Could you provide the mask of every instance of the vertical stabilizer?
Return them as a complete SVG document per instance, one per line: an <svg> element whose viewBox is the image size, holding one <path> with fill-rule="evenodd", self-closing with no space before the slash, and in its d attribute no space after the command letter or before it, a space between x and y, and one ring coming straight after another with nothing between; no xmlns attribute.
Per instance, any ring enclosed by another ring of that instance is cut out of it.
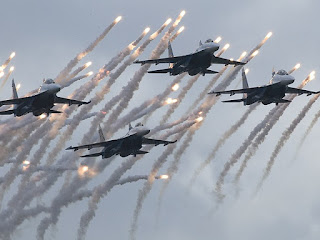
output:
<svg viewBox="0 0 320 240"><path fill-rule="evenodd" d="M174 56L172 48L170 40L168 43L168 54L169 58L175 57ZM169 63L169 68L173 68L173 63Z"/></svg>
<svg viewBox="0 0 320 240"><path fill-rule="evenodd" d="M130 122L129 125L129 131L133 128Z"/></svg>
<svg viewBox="0 0 320 240"><path fill-rule="evenodd" d="M242 85L243 89L245 89L249 88L249 87L246 75L244 70L242 67ZM244 93L243 96L244 99L247 98L247 93ZM245 105L245 102L244 103Z"/></svg>
<svg viewBox="0 0 320 240"><path fill-rule="evenodd" d="M99 123L99 132L98 130L100 139L101 142L105 142L105 138L101 127Z"/></svg>
<svg viewBox="0 0 320 240"><path fill-rule="evenodd" d="M14 79L12 79L12 97L13 99L17 99L18 97L17 90L15 84ZM14 109L18 108L17 107L17 104L14 104Z"/></svg>
<svg viewBox="0 0 320 240"><path fill-rule="evenodd" d="M199 42L199 46L203 46L202 45L201 39Z"/></svg>

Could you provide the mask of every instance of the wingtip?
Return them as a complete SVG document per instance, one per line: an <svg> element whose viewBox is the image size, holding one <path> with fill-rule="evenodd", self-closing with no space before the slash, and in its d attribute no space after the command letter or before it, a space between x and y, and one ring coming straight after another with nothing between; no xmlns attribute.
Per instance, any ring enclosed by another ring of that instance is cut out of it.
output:
<svg viewBox="0 0 320 240"><path fill-rule="evenodd" d="M69 147L64 150L72 150L72 146L69 146Z"/></svg>

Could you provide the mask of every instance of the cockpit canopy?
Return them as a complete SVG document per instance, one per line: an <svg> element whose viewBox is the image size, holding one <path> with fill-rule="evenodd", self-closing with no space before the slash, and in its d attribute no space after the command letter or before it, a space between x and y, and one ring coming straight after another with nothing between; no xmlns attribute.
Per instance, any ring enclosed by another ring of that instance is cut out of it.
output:
<svg viewBox="0 0 320 240"><path fill-rule="evenodd" d="M212 39L208 39L204 42L207 43L212 43L214 41Z"/></svg>
<svg viewBox="0 0 320 240"><path fill-rule="evenodd" d="M277 73L277 75L288 75L288 73L284 70L279 70Z"/></svg>
<svg viewBox="0 0 320 240"><path fill-rule="evenodd" d="M137 127L143 126L143 124L142 123L138 123L134 126Z"/></svg>
<svg viewBox="0 0 320 240"><path fill-rule="evenodd" d="M55 83L53 79L45 79L44 82L46 84L54 84Z"/></svg>

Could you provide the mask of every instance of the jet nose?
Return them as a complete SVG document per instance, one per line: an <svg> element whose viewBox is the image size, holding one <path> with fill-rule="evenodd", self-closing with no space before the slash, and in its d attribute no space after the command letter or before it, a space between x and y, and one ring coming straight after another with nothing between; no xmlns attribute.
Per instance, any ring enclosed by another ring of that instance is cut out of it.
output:
<svg viewBox="0 0 320 240"><path fill-rule="evenodd" d="M55 88L53 88L57 91L55 92L59 92L61 90L61 86L59 84L55 84Z"/></svg>
<svg viewBox="0 0 320 240"><path fill-rule="evenodd" d="M294 82L295 80L295 78L293 76L289 75L288 76L288 82L290 82L290 84Z"/></svg>

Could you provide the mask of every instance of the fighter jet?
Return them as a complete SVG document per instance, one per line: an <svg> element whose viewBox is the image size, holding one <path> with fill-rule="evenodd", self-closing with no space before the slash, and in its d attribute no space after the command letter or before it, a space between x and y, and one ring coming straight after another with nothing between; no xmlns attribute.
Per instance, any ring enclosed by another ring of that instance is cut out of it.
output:
<svg viewBox="0 0 320 240"><path fill-rule="evenodd" d="M48 115L51 113L60 113L62 112L52 109L55 103L62 104L68 104L70 105L75 104L79 106L83 104L88 104L91 102L84 102L71 99L63 98L56 96L57 92L62 88L51 79L45 79L43 83L39 89L37 94L28 97L18 98L18 96L14 80L12 80L13 99L8 100L0 101L0 106L7 105L13 105L13 109L5 111L0 112L0 115L8 115L13 114L18 117L22 116L28 113L33 113L34 116L38 116L44 113Z"/></svg>
<svg viewBox="0 0 320 240"><path fill-rule="evenodd" d="M126 157L130 155L134 156L149 153L146 151L141 150L142 145L152 144L156 146L160 144L164 144L164 146L177 142L175 141L167 141L148 138L144 137L151 131L145 127L140 122L133 128L130 123L129 128L129 132L123 137L118 139L106 141L101 128L99 125L99 130L100 142L96 143L78 146L74 147L70 146L65 150L72 150L76 151L79 149L89 149L103 147L103 151L95 153L81 156L82 157L93 157L102 156L102 158L109 158L115 155L119 155L122 157Z"/></svg>
<svg viewBox="0 0 320 240"><path fill-rule="evenodd" d="M245 63L222 58L214 56L214 52L218 50L220 46L211 39L207 39L203 45L200 40L199 46L194 53L182 56L178 56L174 57L170 41L168 45L168 49L169 57L167 58L156 59L140 61L138 60L134 62L143 65L147 63L155 63L156 65L160 63L169 63L169 68L151 71L148 71L148 73L168 73L171 75L177 75L187 71L189 75L193 76L200 73L203 75L208 74L214 74L219 72L207 69L213 64L219 64L230 65L228 64L237 65L244 65Z"/></svg>
<svg viewBox="0 0 320 240"><path fill-rule="evenodd" d="M280 103L287 103L291 101L284 99L286 93L291 94L299 94L297 95L306 94L308 95L320 93L296 88L294 88L287 86L294 82L295 78L287 73L285 70L280 70L276 72L274 70L272 73L272 78L269 84L264 86L258 87L249 88L247 80L246 75L242 68L242 77L243 89L232 90L224 91L213 91L208 94L215 94L218 96L222 94L229 94L231 96L237 93L242 93L244 98L240 99L228 100L222 102L243 102L244 105L250 105L256 102L260 102L266 105L273 103L277 105Z"/></svg>

